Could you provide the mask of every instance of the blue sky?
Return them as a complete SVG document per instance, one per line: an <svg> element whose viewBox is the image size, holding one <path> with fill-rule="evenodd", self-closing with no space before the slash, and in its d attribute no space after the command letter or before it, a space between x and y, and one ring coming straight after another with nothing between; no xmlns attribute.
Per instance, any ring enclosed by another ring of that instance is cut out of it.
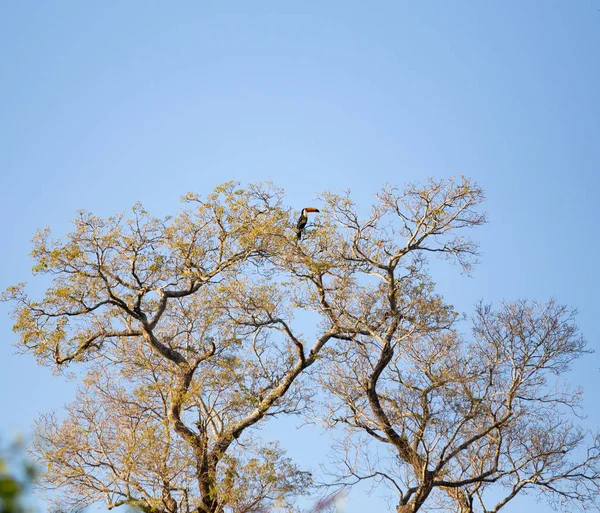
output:
<svg viewBox="0 0 600 513"><path fill-rule="evenodd" d="M454 266L441 266L435 277L446 298L468 314L478 299L555 298L580 310L579 323L592 348L598 346L598 216L596 208L600 184L600 0L563 1L285 2L81 2L66 0L59 2L5 2L0 5L0 162L1 218L0 289L20 281L31 281L34 293L43 284L30 280L29 242L36 228L50 225L57 234L64 233L78 208L106 216L126 209L139 199L153 215L171 214L179 210L179 197L188 191L207 193L220 182L271 180L285 188L289 204L302 208L322 190L352 189L355 199L367 207L379 186L463 174L479 182L486 191L490 223L473 234L481 241L483 257L472 278L463 277ZM70 400L74 386L35 364L32 357L15 355L7 304L0 305L0 434L5 439L16 431L28 434L34 416ZM596 396L600 364L597 354L577 364L573 378L587 389L588 426L598 425L600 402ZM363 512L370 501L355 491L347 513ZM546 505L531 504L530 511L546 511ZM372 498L372 507L383 511L384 504Z"/></svg>

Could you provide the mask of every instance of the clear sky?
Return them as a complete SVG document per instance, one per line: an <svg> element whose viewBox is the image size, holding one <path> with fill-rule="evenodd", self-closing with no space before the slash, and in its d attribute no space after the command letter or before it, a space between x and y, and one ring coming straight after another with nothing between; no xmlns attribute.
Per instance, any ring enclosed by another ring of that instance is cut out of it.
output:
<svg viewBox="0 0 600 513"><path fill-rule="evenodd" d="M355 2L351 1L161 2L155 1L21 2L0 2L0 165L1 217L0 288L30 279L29 242L36 228L50 225L57 234L64 233L78 208L106 216L129 208L138 199L153 215L173 214L180 208L179 197L188 191L206 193L225 180L271 180L286 189L288 203L302 209L319 191L350 188L360 204L369 205L377 188L385 182L396 184L460 174L473 178L486 190L490 223L472 234L481 241L483 257L472 278L461 276L457 267L441 266L435 277L447 299L468 314L477 300L556 299L579 309L579 324L593 349L599 344L598 199L600 187L600 0L440 1ZM32 357L15 355L7 304L0 304L0 437L7 439L16 431L27 434L37 413L60 407L71 398L75 386L37 366ZM589 427L597 427L600 414L598 391L600 360L597 353L577 364L572 379L585 385ZM347 513L385 510L385 504L358 491L352 494ZM281 428L278 433L293 453L296 436ZM529 505L530 513L547 511L545 503ZM317 456L303 451L305 464L318 460ZM40 280L29 291L42 291ZM519 502L507 511L520 511Z"/></svg>

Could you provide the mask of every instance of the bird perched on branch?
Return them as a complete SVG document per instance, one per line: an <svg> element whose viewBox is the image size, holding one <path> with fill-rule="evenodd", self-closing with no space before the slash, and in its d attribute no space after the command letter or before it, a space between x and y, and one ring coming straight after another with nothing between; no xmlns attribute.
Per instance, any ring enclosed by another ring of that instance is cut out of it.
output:
<svg viewBox="0 0 600 513"><path fill-rule="evenodd" d="M318 209L310 207L302 209L301 215L298 221L297 226L297 230L296 234L298 240L301 240L304 230L308 221L308 213L318 213L319 211Z"/></svg>

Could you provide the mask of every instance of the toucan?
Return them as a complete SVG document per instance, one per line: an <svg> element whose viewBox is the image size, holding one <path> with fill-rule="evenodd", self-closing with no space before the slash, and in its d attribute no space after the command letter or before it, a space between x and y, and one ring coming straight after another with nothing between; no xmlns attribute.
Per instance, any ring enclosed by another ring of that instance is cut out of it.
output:
<svg viewBox="0 0 600 513"><path fill-rule="evenodd" d="M302 234L304 230L308 220L308 213L318 213L319 211L318 209L309 207L302 209L301 215L298 221L297 226L297 230L296 234L298 240L301 240Z"/></svg>

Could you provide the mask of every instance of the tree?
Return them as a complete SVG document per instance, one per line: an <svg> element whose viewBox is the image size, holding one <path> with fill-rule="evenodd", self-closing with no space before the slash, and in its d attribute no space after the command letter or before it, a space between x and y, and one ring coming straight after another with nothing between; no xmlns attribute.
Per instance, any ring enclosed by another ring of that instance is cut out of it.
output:
<svg viewBox="0 0 600 513"><path fill-rule="evenodd" d="M294 465L279 448L256 437L256 430L268 417L313 411L317 378L333 401L320 407L320 416L348 427L351 443L363 454L366 448L354 434L360 432L393 451L393 458L361 458L360 467L348 462L338 482L369 477L385 479L399 493L397 512L415 512L431 500L446 500L470 512L492 484L513 485L503 504L529 486L544 489L558 499L595 500L596 444L585 460L570 465L567 460L584 442L584 434L559 416L561 406L576 407L577 394L548 390L547 372L561 372L586 349L567 310L552 303L537 309L525 303L509 306L499 313L480 306L472 340L460 335L454 310L438 296L424 264L429 253L453 258L468 272L477 254L477 245L459 234L486 221L478 209L484 193L465 178L408 186L404 192L386 186L366 220L361 218L349 195L324 194L318 226L309 227L301 242L294 235L296 213L282 204L283 192L268 183L244 188L229 182L204 199L188 194L186 209L174 218L154 219L138 204L130 217L120 215L103 220L83 211L76 217L74 232L54 241L48 229L38 233L33 242L34 272L52 276L52 283L41 301L30 300L22 285L10 288L4 296L14 302L19 347L58 369L78 369L82 386L63 419L52 413L39 418L34 450L47 465L45 483L63 490L57 501L62 508L80 508L102 499L111 508L127 504L148 512L256 512L278 507L292 510L294 497L310 489L311 476Z"/></svg>
<svg viewBox="0 0 600 513"><path fill-rule="evenodd" d="M8 292L17 302L16 316L21 347L34 353L41 362L62 368L79 362L86 366L81 388L64 421L51 414L40 419L35 449L47 464L46 483L60 486L59 507L78 509L102 499L111 508L127 504L148 512L205 511L256 511L272 502L283 504L287 497L303 493L311 479L288 461L276 445L263 445L246 431L267 416L298 409L300 397L293 380L315 361L321 347L334 333L324 333L306 356L302 343L286 334L287 324L276 319L289 294L272 286L265 257L270 246L287 240L279 192L259 187L241 190L227 183L204 201L190 195L186 200L193 206L175 218L155 219L136 204L131 219L121 215L104 220L82 211L65 242L51 240L48 229L37 234L34 244L35 271L54 276L42 302L32 302L18 286Z"/></svg>
<svg viewBox="0 0 600 513"><path fill-rule="evenodd" d="M20 458L20 447L17 443L7 447L3 447L2 454L0 454L0 513L26 513L31 510L27 508L24 501L30 485L34 479L36 474L34 466Z"/></svg>
<svg viewBox="0 0 600 513"><path fill-rule="evenodd" d="M459 239L434 246L430 241L457 228L478 225L484 218L469 210L481 196L474 188L445 188L433 182L425 189L410 189L401 197L390 189L380 196L382 206L361 222L352 204L330 196L330 212L349 232L342 246L342 260L361 263L361 273L377 277L374 284L356 281L353 288L345 291L345 300L331 304L330 315L353 329L350 343L330 345L320 376L327 395L328 422L331 426L344 425L348 436L339 445L338 483L350 483L370 479L387 484L397 494L397 513L415 512L432 503L446 511L475 512L497 512L524 490L543 492L553 505L570 512L575 503L585 508L598 504L600 438L574 426L573 416L580 412L581 390L573 390L559 380L572 361L588 351L574 321L575 312L551 300L546 304L522 302L504 303L498 311L480 303L474 317L472 338L461 335L454 310L434 293L434 285L423 271L423 252L440 252L456 256L467 272L471 267L462 257L475 254L475 248ZM400 218L399 228L387 228L385 216L392 211ZM397 236L406 241L402 247L394 244ZM380 445L375 457L371 445Z"/></svg>

